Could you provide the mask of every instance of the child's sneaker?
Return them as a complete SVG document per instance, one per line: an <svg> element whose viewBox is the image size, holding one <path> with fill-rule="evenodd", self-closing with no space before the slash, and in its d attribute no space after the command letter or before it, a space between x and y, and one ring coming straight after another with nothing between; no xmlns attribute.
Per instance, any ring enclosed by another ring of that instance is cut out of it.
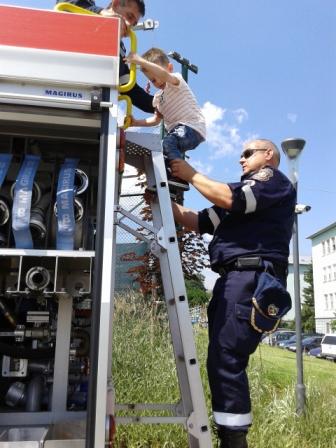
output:
<svg viewBox="0 0 336 448"><path fill-rule="evenodd" d="M152 194L157 194L157 190L155 185L153 186L148 186L146 187L146 191L150 192ZM171 191L169 191L170 198L175 201L176 199L176 193Z"/></svg>

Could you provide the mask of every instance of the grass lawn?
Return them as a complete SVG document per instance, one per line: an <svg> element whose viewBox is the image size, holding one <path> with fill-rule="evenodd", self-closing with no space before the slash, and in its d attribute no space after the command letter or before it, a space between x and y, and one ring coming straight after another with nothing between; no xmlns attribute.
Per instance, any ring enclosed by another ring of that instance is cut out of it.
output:
<svg viewBox="0 0 336 448"><path fill-rule="evenodd" d="M264 345L260 346L250 360L249 375L253 408L254 423L249 434L249 448L336 448L336 363L304 356L304 380L306 387L307 404L305 416L297 417L295 411L295 400L296 366L295 353ZM131 294L116 301L113 350L113 373L117 403L151 403L158 402L173 403L179 401L179 392L166 315L163 311L153 316L153 309L140 298ZM188 445L185 431L178 425L135 425L118 425L116 447L123 448L186 448ZM195 328L195 335L202 378L210 416L210 399L205 368L207 345L207 332L203 329ZM117 415L123 415L121 411Z"/></svg>

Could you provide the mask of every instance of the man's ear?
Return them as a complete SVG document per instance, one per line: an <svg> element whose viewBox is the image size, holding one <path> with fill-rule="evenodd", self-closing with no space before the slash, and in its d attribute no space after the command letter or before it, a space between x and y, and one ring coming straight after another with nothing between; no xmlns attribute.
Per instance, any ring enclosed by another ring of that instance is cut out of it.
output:
<svg viewBox="0 0 336 448"><path fill-rule="evenodd" d="M168 63L168 69L169 73L172 73L174 71L174 67L172 63Z"/></svg>
<svg viewBox="0 0 336 448"><path fill-rule="evenodd" d="M268 148L265 155L266 160L272 160L274 155L274 152L272 148Z"/></svg>

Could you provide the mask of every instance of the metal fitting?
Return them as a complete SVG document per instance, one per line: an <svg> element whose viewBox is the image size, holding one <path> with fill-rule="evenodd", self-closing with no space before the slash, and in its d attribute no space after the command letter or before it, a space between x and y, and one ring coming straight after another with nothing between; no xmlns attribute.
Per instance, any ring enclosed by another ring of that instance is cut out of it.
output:
<svg viewBox="0 0 336 448"><path fill-rule="evenodd" d="M20 382L14 382L9 388L5 396L5 401L6 405L11 407L15 407L19 405L24 402L26 398L25 394L26 390L26 387L24 383Z"/></svg>
<svg viewBox="0 0 336 448"><path fill-rule="evenodd" d="M42 192L41 188L38 183L34 181L33 185L32 194L32 202L31 200L32 206L33 206L37 205L40 201L42 196ZM14 193L16 182L14 182L11 187L10 194L11 194L11 198L14 199Z"/></svg>
<svg viewBox="0 0 336 448"><path fill-rule="evenodd" d="M75 173L75 177L74 181L75 191L76 196L80 195L86 191L89 185L89 179L87 174L82 170L78 168L76 168Z"/></svg>
<svg viewBox="0 0 336 448"><path fill-rule="evenodd" d="M30 227L32 235L33 240L35 241L39 240L40 241L45 239L47 230L44 219L45 213L42 209L38 208L34 208L31 210L30 221Z"/></svg>
<svg viewBox="0 0 336 448"><path fill-rule="evenodd" d="M84 208L82 203L80 199L76 197L74 200L74 208L75 222L77 222L81 221L84 215ZM57 202L55 202L54 207L54 214L57 218Z"/></svg>
<svg viewBox="0 0 336 448"><path fill-rule="evenodd" d="M45 289L49 284L51 279L49 271L45 268L40 266L34 266L28 270L25 280L28 288L33 291L41 291Z"/></svg>
<svg viewBox="0 0 336 448"><path fill-rule="evenodd" d="M2 198L0 198L0 226L2 226L6 224L9 220L10 216L10 211L7 202Z"/></svg>

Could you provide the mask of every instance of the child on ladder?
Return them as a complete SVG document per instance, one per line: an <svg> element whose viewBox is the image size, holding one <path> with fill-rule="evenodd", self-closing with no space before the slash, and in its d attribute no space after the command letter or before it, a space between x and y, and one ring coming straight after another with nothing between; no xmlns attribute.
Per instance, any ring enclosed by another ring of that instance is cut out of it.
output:
<svg viewBox="0 0 336 448"><path fill-rule="evenodd" d="M179 73L173 73L173 66L168 57L161 49L155 48L151 48L141 56L132 52L124 59L129 63L134 63L140 66L142 71L155 87L159 89L155 94L153 100L153 104L155 111L153 116L145 119L136 119L132 117L131 126L145 127L158 125L163 118L167 133L163 138L162 144L167 170L168 182L171 187L182 190L189 190L189 184L181 179L175 178L170 174L169 163L176 159L183 159L184 152L195 148L205 140L206 132L205 119L193 93L187 84Z"/></svg>

